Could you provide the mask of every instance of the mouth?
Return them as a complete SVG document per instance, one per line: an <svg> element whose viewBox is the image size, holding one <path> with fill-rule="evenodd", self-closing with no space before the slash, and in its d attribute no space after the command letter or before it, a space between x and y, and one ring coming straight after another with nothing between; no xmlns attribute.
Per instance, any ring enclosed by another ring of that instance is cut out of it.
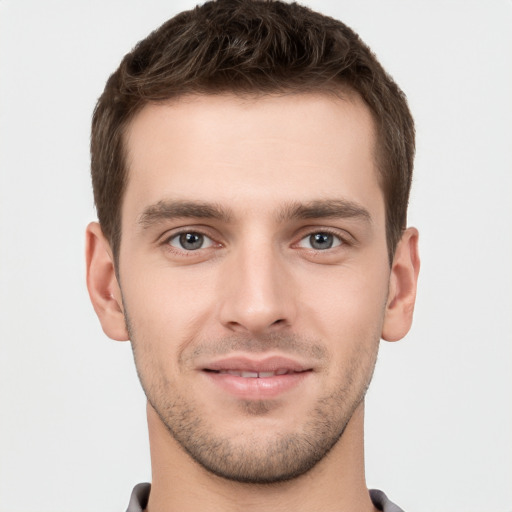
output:
<svg viewBox="0 0 512 512"><path fill-rule="evenodd" d="M312 366L292 358L281 356L265 356L261 358L257 358L243 355L237 356L233 355L228 357L218 359L204 364L203 370L218 373L225 373L234 372L246 377L263 377L269 374L268 376L281 375L312 370Z"/></svg>
<svg viewBox="0 0 512 512"><path fill-rule="evenodd" d="M297 372L284 368L273 371L254 371L232 370L218 370L204 369L204 371L209 372L220 374L226 374L244 378L267 378L284 375L287 375L295 373L303 373L301 372ZM310 371L309 369L304 371Z"/></svg>
<svg viewBox="0 0 512 512"><path fill-rule="evenodd" d="M289 358L279 357L269 357L259 360L243 357L230 357L209 363L200 370L207 377L208 381L214 385L214 389L247 400L259 400L273 398L298 389L303 381L313 373L313 368L307 365Z"/></svg>

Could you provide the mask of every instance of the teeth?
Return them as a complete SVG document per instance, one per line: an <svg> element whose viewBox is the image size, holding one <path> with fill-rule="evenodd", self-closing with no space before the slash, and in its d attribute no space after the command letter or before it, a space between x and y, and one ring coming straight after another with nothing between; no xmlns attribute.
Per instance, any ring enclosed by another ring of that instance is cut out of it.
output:
<svg viewBox="0 0 512 512"><path fill-rule="evenodd" d="M258 372L242 371L241 373L240 371L240 376L244 378L258 378Z"/></svg>
<svg viewBox="0 0 512 512"><path fill-rule="evenodd" d="M284 375L289 373L287 369L280 369L275 371L261 372L246 371L228 370L221 370L217 373L223 374L227 374L244 378L267 378L275 376Z"/></svg>

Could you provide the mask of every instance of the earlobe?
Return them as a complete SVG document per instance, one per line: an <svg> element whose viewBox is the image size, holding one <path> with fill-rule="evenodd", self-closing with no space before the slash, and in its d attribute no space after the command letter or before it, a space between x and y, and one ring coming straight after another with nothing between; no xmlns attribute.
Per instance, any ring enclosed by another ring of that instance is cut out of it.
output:
<svg viewBox="0 0 512 512"><path fill-rule="evenodd" d="M418 249L418 231L414 228L408 228L404 232L396 249L391 271L389 286L389 291L381 337L387 341L397 341L404 337L410 329L412 322L420 263Z"/></svg>
<svg viewBox="0 0 512 512"><path fill-rule="evenodd" d="M105 238L98 222L92 222L86 228L86 254L87 286L92 304L106 335L117 341L125 341L129 339L125 321L120 288L116 277L113 257L108 242Z"/></svg>

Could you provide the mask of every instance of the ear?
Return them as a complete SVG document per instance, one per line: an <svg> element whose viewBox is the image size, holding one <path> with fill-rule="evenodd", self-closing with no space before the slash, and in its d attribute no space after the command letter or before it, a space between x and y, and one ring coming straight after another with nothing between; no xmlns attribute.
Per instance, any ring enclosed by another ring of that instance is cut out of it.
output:
<svg viewBox="0 0 512 512"><path fill-rule="evenodd" d="M389 288L383 327L381 337L387 341L397 341L404 337L410 329L412 322L420 263L418 249L418 231L414 228L408 228L404 232L396 248L390 275Z"/></svg>
<svg viewBox="0 0 512 512"><path fill-rule="evenodd" d="M119 341L125 341L129 339L124 316L121 291L116 277L113 257L110 246L97 222L92 222L86 228L86 256L87 286L92 304L106 335L112 339Z"/></svg>

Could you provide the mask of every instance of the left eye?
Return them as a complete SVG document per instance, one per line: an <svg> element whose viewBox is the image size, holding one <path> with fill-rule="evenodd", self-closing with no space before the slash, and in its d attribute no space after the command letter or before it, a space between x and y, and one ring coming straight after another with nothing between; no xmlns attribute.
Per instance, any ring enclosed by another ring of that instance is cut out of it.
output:
<svg viewBox="0 0 512 512"><path fill-rule="evenodd" d="M299 242L299 246L304 248L318 250L325 250L342 245L342 240L337 236L327 232L318 232L309 235L305 237Z"/></svg>
<svg viewBox="0 0 512 512"><path fill-rule="evenodd" d="M194 232L184 232L176 235L169 239L168 243L173 247L183 250L192 251L209 247L213 246L213 241L208 237L200 233Z"/></svg>

